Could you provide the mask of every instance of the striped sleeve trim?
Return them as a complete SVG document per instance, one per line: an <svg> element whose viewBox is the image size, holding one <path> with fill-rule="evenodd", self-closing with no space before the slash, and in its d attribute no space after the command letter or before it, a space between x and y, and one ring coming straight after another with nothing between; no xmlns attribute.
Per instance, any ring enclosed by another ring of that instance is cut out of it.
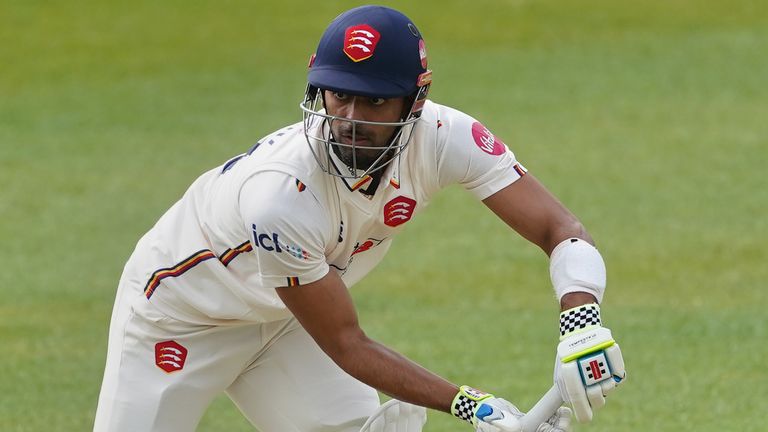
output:
<svg viewBox="0 0 768 432"><path fill-rule="evenodd" d="M243 253L249 252L253 250L252 245L249 240L243 243L232 249L227 249L219 258L219 259L225 267L228 266L231 261L239 255Z"/></svg>
<svg viewBox="0 0 768 432"><path fill-rule="evenodd" d="M156 270L151 276L144 287L144 294L147 299L151 298L157 288L164 279L171 277L179 277L202 262L218 257L212 250L204 249L194 253L179 263L172 267L164 268ZM241 254L249 252L253 250L252 244L248 240L235 247L225 250L217 259L226 267L236 258ZM300 285L300 281L298 277L287 277L286 282L287 286L296 286Z"/></svg>
<svg viewBox="0 0 768 432"><path fill-rule="evenodd" d="M150 298L162 280L168 277L177 277L200 263L209 259L216 258L216 255L210 250L204 249L193 254L175 266L170 268L166 268L160 269L154 272L148 281L144 289L144 293L147 299Z"/></svg>

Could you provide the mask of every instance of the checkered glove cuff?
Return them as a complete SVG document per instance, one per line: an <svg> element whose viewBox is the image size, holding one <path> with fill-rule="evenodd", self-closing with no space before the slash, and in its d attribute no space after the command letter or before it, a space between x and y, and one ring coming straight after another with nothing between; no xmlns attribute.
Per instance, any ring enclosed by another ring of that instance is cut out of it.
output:
<svg viewBox="0 0 768 432"><path fill-rule="evenodd" d="M598 304L593 303L575 307L571 309L561 312L560 317L560 335L561 339L568 334L594 326L601 326L600 311Z"/></svg>
<svg viewBox="0 0 768 432"><path fill-rule="evenodd" d="M492 395L465 385L460 387L460 390L454 398L451 407L451 412L455 417L473 424L474 414L480 401L494 397Z"/></svg>

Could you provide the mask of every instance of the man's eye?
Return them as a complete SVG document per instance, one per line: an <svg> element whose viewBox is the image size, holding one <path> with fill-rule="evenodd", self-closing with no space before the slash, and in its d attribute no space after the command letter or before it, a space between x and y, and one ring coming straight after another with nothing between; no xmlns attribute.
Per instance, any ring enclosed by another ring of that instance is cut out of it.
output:
<svg viewBox="0 0 768 432"><path fill-rule="evenodd" d="M381 105L385 103L386 101L386 99L378 97L373 97L375 98L370 98L370 102L374 105Z"/></svg>
<svg viewBox="0 0 768 432"><path fill-rule="evenodd" d="M342 100L346 100L348 97L348 95L344 93L338 92L334 92L333 94L336 99Z"/></svg>

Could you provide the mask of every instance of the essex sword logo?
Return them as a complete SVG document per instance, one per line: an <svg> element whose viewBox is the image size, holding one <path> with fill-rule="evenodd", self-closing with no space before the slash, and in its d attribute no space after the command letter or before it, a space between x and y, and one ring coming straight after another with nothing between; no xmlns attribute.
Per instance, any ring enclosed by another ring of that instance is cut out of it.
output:
<svg viewBox="0 0 768 432"><path fill-rule="evenodd" d="M351 26L346 29L345 34L343 51L353 62L359 62L367 59L373 56L375 50L380 38L379 32L372 27L366 24Z"/></svg>
<svg viewBox="0 0 768 432"><path fill-rule="evenodd" d="M167 373L171 373L183 369L187 356L188 351L185 347L174 341L170 340L157 343L155 346L155 359L156 365Z"/></svg>
<svg viewBox="0 0 768 432"><path fill-rule="evenodd" d="M384 222L387 226L394 227L398 226L410 220L416 207L417 203L415 200L404 196L399 196L389 201L384 207L383 214L384 218Z"/></svg>

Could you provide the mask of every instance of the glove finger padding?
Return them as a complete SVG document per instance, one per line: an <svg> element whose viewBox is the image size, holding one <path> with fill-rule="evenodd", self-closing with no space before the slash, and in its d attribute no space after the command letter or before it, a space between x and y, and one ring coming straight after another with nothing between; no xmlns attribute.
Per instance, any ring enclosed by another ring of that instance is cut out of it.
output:
<svg viewBox="0 0 768 432"><path fill-rule="evenodd" d="M524 413L519 410L514 404L507 400L503 398L496 398L496 400L506 407L506 409L516 417L520 417L524 415Z"/></svg>
<svg viewBox="0 0 768 432"><path fill-rule="evenodd" d="M617 343L605 349L605 354L608 360L615 385L618 385L622 383L626 377L625 365L619 345Z"/></svg>
<svg viewBox="0 0 768 432"><path fill-rule="evenodd" d="M594 385L588 386L586 388L587 398L589 401L590 406L593 410L601 408L605 405L605 398L603 394L602 387L599 383Z"/></svg>
<svg viewBox="0 0 768 432"><path fill-rule="evenodd" d="M574 414L577 420L582 423L591 421L592 417L592 410L585 389L578 366L576 362L571 362L559 365L559 371L557 375L558 381L556 383L564 400L570 403Z"/></svg>
<svg viewBox="0 0 768 432"><path fill-rule="evenodd" d="M571 432L571 416L572 412L570 408L566 407L560 407L546 422L541 424L536 430L536 432Z"/></svg>
<svg viewBox="0 0 768 432"><path fill-rule="evenodd" d="M426 423L426 408L393 399L380 406L371 416L361 429L360 432L421 432L424 424Z"/></svg>
<svg viewBox="0 0 768 432"><path fill-rule="evenodd" d="M608 379L601 381L600 384L602 391L603 396L607 396L612 390L616 388L617 384L615 380L613 379Z"/></svg>

